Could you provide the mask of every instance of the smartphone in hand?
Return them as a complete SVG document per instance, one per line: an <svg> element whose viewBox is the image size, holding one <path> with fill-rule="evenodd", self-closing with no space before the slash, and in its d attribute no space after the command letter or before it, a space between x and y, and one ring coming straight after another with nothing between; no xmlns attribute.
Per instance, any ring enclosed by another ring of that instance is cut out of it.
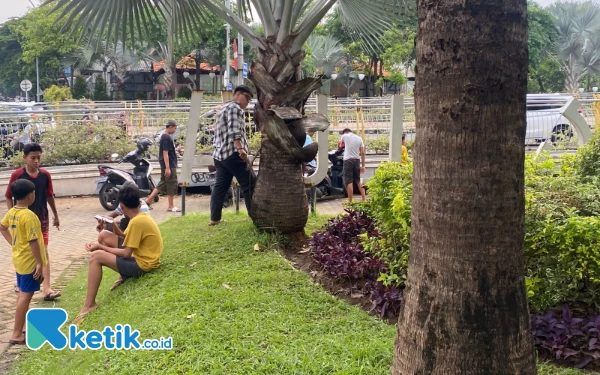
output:
<svg viewBox="0 0 600 375"><path fill-rule="evenodd" d="M113 220L109 218L98 215L94 216L95 219L102 221L106 223L111 224L113 223Z"/></svg>

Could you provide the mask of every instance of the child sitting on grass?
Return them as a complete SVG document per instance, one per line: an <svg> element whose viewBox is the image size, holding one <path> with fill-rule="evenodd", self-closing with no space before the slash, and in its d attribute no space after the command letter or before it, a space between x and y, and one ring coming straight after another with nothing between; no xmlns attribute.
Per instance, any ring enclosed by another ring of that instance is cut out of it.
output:
<svg viewBox="0 0 600 375"><path fill-rule="evenodd" d="M18 179L11 184L10 190L12 195L16 200L16 205L9 210L1 222L0 227L0 233L12 247L12 257L16 273L19 290L13 332L8 343L16 345L25 343L24 327L27 313L34 292L39 291L43 278L43 268L47 263L46 252L44 246L41 223L36 214L27 208L35 202L35 186L31 181L24 179Z"/></svg>

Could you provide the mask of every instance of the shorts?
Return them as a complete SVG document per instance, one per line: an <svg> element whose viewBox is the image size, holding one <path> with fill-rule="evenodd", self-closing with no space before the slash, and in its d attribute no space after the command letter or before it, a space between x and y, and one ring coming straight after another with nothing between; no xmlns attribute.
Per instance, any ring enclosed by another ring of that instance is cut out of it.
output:
<svg viewBox="0 0 600 375"><path fill-rule="evenodd" d="M22 275L16 272L17 286L20 291L26 293L32 293L36 292L40 290L40 283L36 280L35 280L33 276L34 272L30 273L32 274Z"/></svg>
<svg viewBox="0 0 600 375"><path fill-rule="evenodd" d="M342 172L343 182L345 186L355 183L360 184L360 167L361 161L358 159L349 159L344 161L343 168Z"/></svg>
<svg viewBox="0 0 600 375"><path fill-rule="evenodd" d="M44 244L46 247L49 243L49 234L48 232L44 232L42 233Z"/></svg>
<svg viewBox="0 0 600 375"><path fill-rule="evenodd" d="M119 273L123 279L134 278L140 277L146 273L146 271L142 270L139 266L136 261L133 257L129 258L125 258L117 256L117 268Z"/></svg>
<svg viewBox="0 0 600 375"><path fill-rule="evenodd" d="M169 178L165 178L165 169L161 169L161 178L159 183L156 188L161 195L174 196L176 195L178 186L177 173L176 168L171 168L171 174Z"/></svg>

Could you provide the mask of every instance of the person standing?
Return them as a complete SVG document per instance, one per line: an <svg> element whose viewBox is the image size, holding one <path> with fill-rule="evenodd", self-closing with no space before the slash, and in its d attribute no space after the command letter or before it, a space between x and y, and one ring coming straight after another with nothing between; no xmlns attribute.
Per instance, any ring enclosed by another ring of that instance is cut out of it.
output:
<svg viewBox="0 0 600 375"><path fill-rule="evenodd" d="M405 144L406 140L406 136L404 133L402 136L401 156L401 163L402 165L406 165L409 163L409 159L408 150Z"/></svg>
<svg viewBox="0 0 600 375"><path fill-rule="evenodd" d="M220 110L217 117L213 142L215 148L213 155L216 171L216 182L211 195L211 214L210 225L215 225L221 222L222 210L225 197L231 185L234 176L242 188L242 192L247 210L250 211L252 192L255 182L254 172L247 165L248 148L244 117L244 110L251 101L253 96L249 88L245 86L237 86L234 91L233 100L226 103Z"/></svg>
<svg viewBox="0 0 600 375"><path fill-rule="evenodd" d="M176 195L178 186L177 173L177 160L176 149L173 138L171 136L177 131L177 123L173 120L168 120L165 131L160 139L159 148L159 162L161 169L161 179L159 183L152 193L146 198L146 203L150 206L153 200L158 194L167 195L168 199L168 207L167 211L172 212L180 212L179 208L174 206L174 196Z"/></svg>
<svg viewBox="0 0 600 375"><path fill-rule="evenodd" d="M365 173L365 147L362 138L354 134L349 128L343 129L343 133L341 140L345 147L343 160L344 159L343 169L342 174L345 187L346 186L349 202L353 202L353 194L354 192L353 185L355 182L358 186L363 202L366 202L366 193L360 182L360 175Z"/></svg>
<svg viewBox="0 0 600 375"><path fill-rule="evenodd" d="M35 213L40 221L47 262L44 263L42 288L45 301L52 301L61 296L61 292L56 292L51 289L50 267L48 249L50 220L49 217L48 204L53 212L53 225L58 229L60 224L56 207L51 176L47 170L40 168L42 151L42 147L38 144L34 143L26 144L23 150L23 157L27 166L15 170L11 175L5 195L7 207L9 210L14 207L13 200L13 195L11 191L11 187L14 182L21 179L25 179L30 181L34 184L36 193L34 202L28 208ZM14 291L19 293L19 288L17 284Z"/></svg>

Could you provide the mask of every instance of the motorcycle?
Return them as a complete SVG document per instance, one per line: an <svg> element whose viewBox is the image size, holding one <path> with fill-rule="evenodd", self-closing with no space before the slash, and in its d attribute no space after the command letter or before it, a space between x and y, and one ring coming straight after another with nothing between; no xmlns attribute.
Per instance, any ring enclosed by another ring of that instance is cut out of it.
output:
<svg viewBox="0 0 600 375"><path fill-rule="evenodd" d="M133 181L138 186L142 197L148 196L155 189L156 185L151 175L153 169L149 161L143 157L153 143L149 138L139 138L136 143L136 150L131 151L119 161L119 163L128 162L134 165L133 173L124 170L105 165L99 165L98 168L101 177L96 180L97 187L96 192L99 196L102 207L109 211L115 210L118 205L118 198L119 190L126 181ZM153 201L158 202L158 195ZM115 153L112 157L119 157Z"/></svg>
<svg viewBox="0 0 600 375"><path fill-rule="evenodd" d="M342 173L343 165L343 157L342 159L343 150L338 149L328 153L328 158L332 165L329 168L326 176L320 183L316 185L316 198L319 199L327 196L332 197L347 197L347 193L343 183ZM307 175L309 176L315 172L315 168L308 166L307 169ZM310 200L310 189L307 189L307 194Z"/></svg>

